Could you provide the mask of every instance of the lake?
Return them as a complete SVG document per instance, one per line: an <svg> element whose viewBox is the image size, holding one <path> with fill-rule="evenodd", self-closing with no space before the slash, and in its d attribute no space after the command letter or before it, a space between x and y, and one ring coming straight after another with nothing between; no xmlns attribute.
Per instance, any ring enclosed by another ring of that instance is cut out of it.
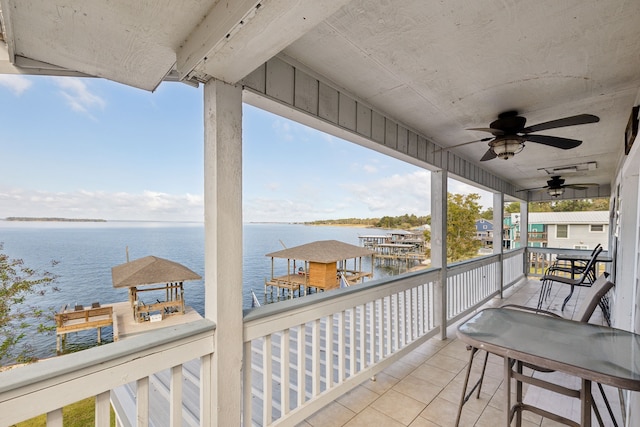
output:
<svg viewBox="0 0 640 427"><path fill-rule="evenodd" d="M58 309L64 305L89 304L96 300L102 304L128 300L128 289L113 289L111 278L111 267L127 262L127 247L130 260L152 255L180 263L204 277L204 227L202 223L144 222L30 222L0 221L0 240L4 245L4 253L11 258L23 260L28 267L50 271L58 276L55 285L61 289L57 292L48 292L44 297L32 296L29 302L38 306ZM251 308L251 289L255 292L261 302L264 294L264 280L271 275L271 259L264 254L283 249L283 244L288 248L319 240L337 240L359 246L359 234L386 234L386 230L351 227L309 226L298 224L249 223L243 226L243 308ZM204 280L185 282L185 303L204 315ZM36 350L36 357L47 357L55 354L55 334L47 336L30 336L28 341ZM95 344L95 330L70 335L66 346L71 351ZM398 273L387 268L376 268L374 270L374 280ZM103 336L108 342L112 339L110 328L105 328ZM363 262L365 270L370 271L370 266ZM282 267L286 269L286 261L282 261ZM52 260L58 263L54 266L50 265Z"/></svg>

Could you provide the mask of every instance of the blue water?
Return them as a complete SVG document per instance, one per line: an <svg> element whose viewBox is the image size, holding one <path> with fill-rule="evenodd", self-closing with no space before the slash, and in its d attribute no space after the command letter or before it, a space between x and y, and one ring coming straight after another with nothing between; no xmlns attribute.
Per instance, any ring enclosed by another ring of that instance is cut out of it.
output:
<svg viewBox="0 0 640 427"><path fill-rule="evenodd" d="M11 258L23 260L27 266L43 271L47 270L57 275L56 285L60 290L56 292L48 291L44 297L30 296L30 304L57 309L64 305L89 304L94 301L105 303L124 301L128 299L127 289L113 289L111 278L111 267L127 262L127 247L130 260L152 255L181 263L202 276L203 280L185 282L185 303L204 315L204 226L200 223L125 222L88 223L54 222L14 222L0 221L0 240L4 245L4 253ZM319 240L337 240L355 245L359 244L358 236L365 234L384 234L385 230L369 230L361 228L341 227L307 226L298 224L245 224L243 228L243 309L251 306L251 290L255 291L260 300L264 294L264 279L271 275L271 259L264 254L283 249L283 245L291 247ZM31 334L26 342L36 348L36 357L47 357L55 354L55 335L39 336ZM70 336L68 349L73 350L95 344L95 331L86 331ZM386 269L374 268L374 279L396 273ZM110 340L110 331L106 330L106 342ZM52 260L58 263L54 266L50 265ZM287 269L284 260L281 268ZM371 268L365 264L365 270Z"/></svg>

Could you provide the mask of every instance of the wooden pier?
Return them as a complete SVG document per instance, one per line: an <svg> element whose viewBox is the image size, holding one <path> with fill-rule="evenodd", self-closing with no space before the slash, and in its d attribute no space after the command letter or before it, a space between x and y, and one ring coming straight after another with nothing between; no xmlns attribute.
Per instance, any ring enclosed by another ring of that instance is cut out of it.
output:
<svg viewBox="0 0 640 427"><path fill-rule="evenodd" d="M116 324L114 324L113 309L112 305L102 306L98 303L93 303L89 309L82 306L75 306L72 310L68 309L66 305L62 307L61 311L54 315L56 326L56 351L59 353L64 345L68 333L93 329L97 329L97 342L101 344L102 336L102 328L112 326L113 328L113 337L114 341L118 340L118 332Z"/></svg>
<svg viewBox="0 0 640 427"><path fill-rule="evenodd" d="M384 235L364 235L359 237L362 246L375 251L374 257L376 265L383 266L397 265L399 263L404 263L408 266L417 263L421 263L427 259L425 251L426 244L422 235L404 231L395 231Z"/></svg>

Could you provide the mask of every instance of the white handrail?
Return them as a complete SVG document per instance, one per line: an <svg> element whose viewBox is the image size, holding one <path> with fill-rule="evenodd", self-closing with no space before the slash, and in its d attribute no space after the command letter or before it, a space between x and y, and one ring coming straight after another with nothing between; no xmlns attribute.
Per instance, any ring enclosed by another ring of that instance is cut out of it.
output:
<svg viewBox="0 0 640 427"><path fill-rule="evenodd" d="M64 406L92 396L103 396L112 389L130 382L144 379L159 371L176 366L195 358L204 357L213 353L213 335L215 331L215 323L204 319L186 324L165 328L140 335L134 339L128 339L16 368L0 373L0 425L11 425L44 413L57 413ZM102 414L105 412L101 406L96 411ZM104 402L105 398L99 398L98 402ZM106 424L108 426L108 410Z"/></svg>

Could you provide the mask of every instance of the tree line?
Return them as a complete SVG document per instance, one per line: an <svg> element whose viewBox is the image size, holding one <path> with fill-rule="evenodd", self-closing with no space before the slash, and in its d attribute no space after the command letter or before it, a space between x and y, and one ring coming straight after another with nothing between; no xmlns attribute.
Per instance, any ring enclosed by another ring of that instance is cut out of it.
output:
<svg viewBox="0 0 640 427"><path fill-rule="evenodd" d="M428 223L430 216L417 216L414 214L405 214L400 216L384 216L380 218L368 218L364 219L354 218L327 220L320 220L309 222L305 222L306 225L352 225L374 227L380 228L399 229L413 228L421 226Z"/></svg>
<svg viewBox="0 0 640 427"><path fill-rule="evenodd" d="M564 200L541 202L532 202L528 204L528 208L529 212L567 212L590 211L609 211L609 198L598 198L596 199L586 199ZM505 205L504 212L507 215L520 212L520 202L513 202ZM493 208L488 208L480 213L480 217L489 220L493 219Z"/></svg>

